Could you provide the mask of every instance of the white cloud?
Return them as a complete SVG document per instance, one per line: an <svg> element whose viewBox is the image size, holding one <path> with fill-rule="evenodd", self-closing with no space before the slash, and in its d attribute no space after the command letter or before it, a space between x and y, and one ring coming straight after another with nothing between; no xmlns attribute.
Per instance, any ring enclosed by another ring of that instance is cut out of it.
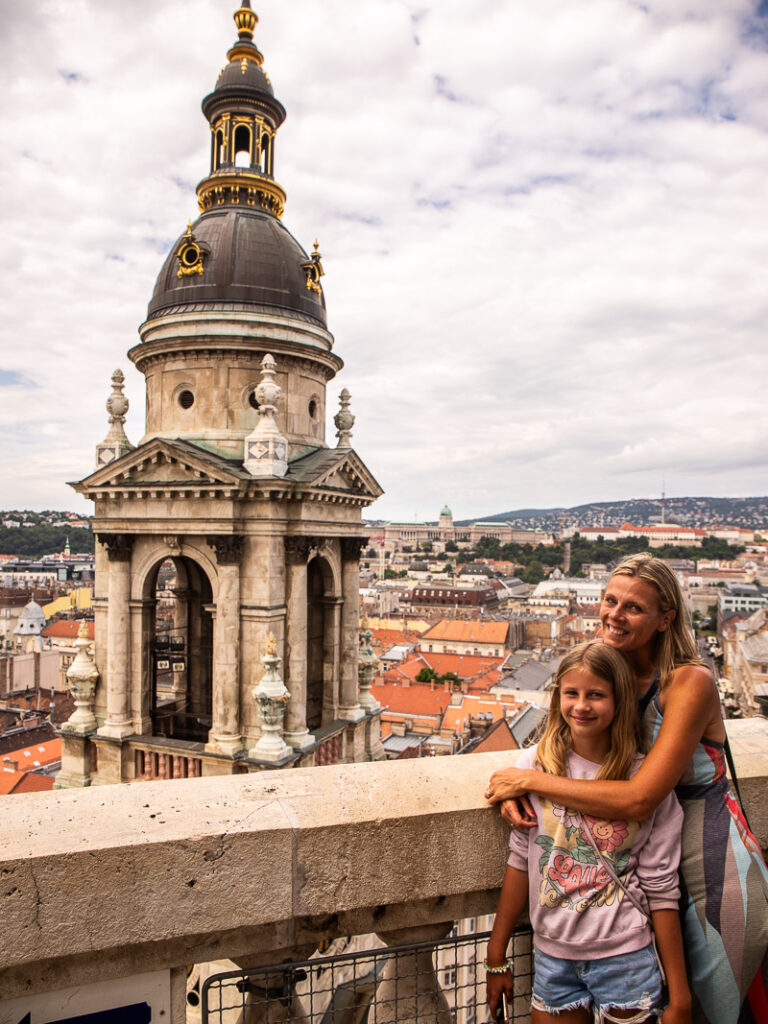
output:
<svg viewBox="0 0 768 1024"><path fill-rule="evenodd" d="M588 0L576 6L566 0L444 0L437 6L409 0L330 0L311 5L262 0L256 37L276 92L289 114L278 140L276 175L289 194L285 223L305 246L320 238L330 325L347 368L331 386L330 413L341 386L353 394L354 443L388 493L372 514L434 516L447 499L458 518L532 506L657 494L664 475L668 493L761 493L768 461L761 383L765 378L765 168L768 161L768 64L765 27L751 0ZM4 199L3 357L0 390L5 506L85 507L63 483L87 474L107 426L104 405L113 368L123 366L132 407L127 430L135 441L143 434L143 379L126 360L166 251L195 212L194 186L207 170L209 140L198 102L213 86L235 31L219 0L46 1L39 8L5 5L0 34L0 85L4 92L0 185Z"/></svg>

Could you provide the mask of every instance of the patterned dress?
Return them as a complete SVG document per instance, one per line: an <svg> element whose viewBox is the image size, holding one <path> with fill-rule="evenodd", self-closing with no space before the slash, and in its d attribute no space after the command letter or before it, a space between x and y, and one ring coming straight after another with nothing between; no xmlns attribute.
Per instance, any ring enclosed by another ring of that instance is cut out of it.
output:
<svg viewBox="0 0 768 1024"><path fill-rule="evenodd" d="M725 771L723 743L702 739L675 791L684 812L681 866L681 914L689 978L694 997L693 1024L768 1024L768 872L755 839L749 832L741 810L730 794ZM663 721L656 679L640 702L648 737L654 742Z"/></svg>

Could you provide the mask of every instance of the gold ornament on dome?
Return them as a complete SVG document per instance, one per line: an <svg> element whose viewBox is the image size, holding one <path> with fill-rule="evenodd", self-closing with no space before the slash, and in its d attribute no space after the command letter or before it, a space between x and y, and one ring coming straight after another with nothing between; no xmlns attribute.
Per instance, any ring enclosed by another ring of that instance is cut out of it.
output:
<svg viewBox="0 0 768 1024"><path fill-rule="evenodd" d="M243 33L248 36L252 37L258 20L258 16L250 7L242 6L234 13L233 17L239 33Z"/></svg>
<svg viewBox="0 0 768 1024"><path fill-rule="evenodd" d="M319 242L315 239L314 246L314 250L309 261L300 265L306 276L306 289L315 292L318 296L322 296L322 288L320 284L320 279L324 274L319 251Z"/></svg>
<svg viewBox="0 0 768 1024"><path fill-rule="evenodd" d="M210 251L207 245L196 240L192 233L191 221L175 254L178 263L177 278L194 275L202 275L204 271L204 261Z"/></svg>

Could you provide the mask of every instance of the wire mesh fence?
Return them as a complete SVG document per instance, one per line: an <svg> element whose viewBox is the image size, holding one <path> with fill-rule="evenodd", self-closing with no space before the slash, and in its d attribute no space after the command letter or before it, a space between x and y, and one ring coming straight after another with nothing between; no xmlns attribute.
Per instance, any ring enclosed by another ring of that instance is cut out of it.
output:
<svg viewBox="0 0 768 1024"><path fill-rule="evenodd" d="M417 1021L427 1024L484 1024L491 1019L485 1001L485 972L482 965L489 932L457 935L455 927L447 938L405 945L358 949L351 952L212 975L204 983L200 994L202 1024L396 1024ZM515 931L510 948L514 963L515 1000L508 1008L508 1024L529 1024L532 975L531 934L527 928ZM369 935L371 945L381 941Z"/></svg>

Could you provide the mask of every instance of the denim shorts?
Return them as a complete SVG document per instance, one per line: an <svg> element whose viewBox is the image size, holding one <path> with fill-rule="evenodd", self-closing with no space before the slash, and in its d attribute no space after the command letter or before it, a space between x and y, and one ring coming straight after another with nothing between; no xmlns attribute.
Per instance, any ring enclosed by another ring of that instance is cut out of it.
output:
<svg viewBox="0 0 768 1024"><path fill-rule="evenodd" d="M640 950L592 960L571 960L550 956L534 948L534 979L532 1001L534 1007L545 1012L556 1013L568 1009L593 1006L596 1020L605 1020L604 1012L614 1009L636 1009L659 1014L665 1005L659 968L653 945L649 945Z"/></svg>

